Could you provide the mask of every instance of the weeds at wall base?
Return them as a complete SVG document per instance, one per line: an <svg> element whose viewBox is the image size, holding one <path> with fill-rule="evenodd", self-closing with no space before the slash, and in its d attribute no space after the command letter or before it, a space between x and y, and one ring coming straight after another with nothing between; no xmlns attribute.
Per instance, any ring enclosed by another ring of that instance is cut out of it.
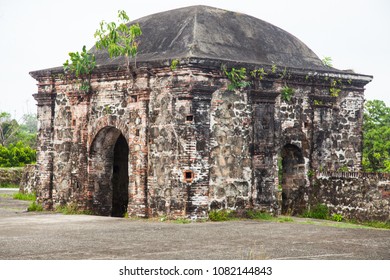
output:
<svg viewBox="0 0 390 280"><path fill-rule="evenodd" d="M58 206L55 208L55 212L64 214L65 215L93 215L93 212L89 210L80 210L76 204L70 204L66 205L62 205Z"/></svg>
<svg viewBox="0 0 390 280"><path fill-rule="evenodd" d="M27 194L19 193L15 193L12 197L14 198L12 199L20 200L31 201L35 201L36 199L36 195L34 194Z"/></svg>
<svg viewBox="0 0 390 280"><path fill-rule="evenodd" d="M30 212L39 212L43 211L43 206L41 204L37 203L35 201L33 202L28 206L27 211Z"/></svg>

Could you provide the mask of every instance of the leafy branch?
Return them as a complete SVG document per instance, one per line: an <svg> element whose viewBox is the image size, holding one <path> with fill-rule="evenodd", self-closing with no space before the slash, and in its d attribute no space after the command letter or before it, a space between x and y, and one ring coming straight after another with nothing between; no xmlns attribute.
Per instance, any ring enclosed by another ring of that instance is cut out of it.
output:
<svg viewBox="0 0 390 280"><path fill-rule="evenodd" d="M328 67L332 67L333 66L332 62L332 58L330 57L324 57L322 60L323 65Z"/></svg>
<svg viewBox="0 0 390 280"><path fill-rule="evenodd" d="M283 87L281 93L281 97L284 101L289 102L291 101L292 97L294 94L295 93L293 88L290 87L286 85L286 86Z"/></svg>
<svg viewBox="0 0 390 280"><path fill-rule="evenodd" d="M90 90L90 77L92 72L96 65L95 55L91 54L86 51L86 46L84 45L82 49L81 53L77 52L69 52L70 63L68 59L63 65L64 73L71 73L75 75L77 79L81 80L80 90L87 92Z"/></svg>
<svg viewBox="0 0 390 280"><path fill-rule="evenodd" d="M111 59L112 58L121 56L125 56L127 64L127 67L130 73L130 57L135 59L138 51L138 43L137 39L142 33L141 29L138 23L134 24L128 26L126 23L129 22L129 18L124 10L118 10L118 23L112 22L108 23L103 20L100 24L100 28L95 31L94 37L98 39L96 43L96 49L106 49Z"/></svg>
<svg viewBox="0 0 390 280"><path fill-rule="evenodd" d="M247 77L246 72L246 68L243 68L237 69L233 67L229 72L226 68L227 67L223 67L224 74L226 75L230 82L228 86L228 90L234 90L238 88L241 89L251 85L251 82L247 81L246 82Z"/></svg>

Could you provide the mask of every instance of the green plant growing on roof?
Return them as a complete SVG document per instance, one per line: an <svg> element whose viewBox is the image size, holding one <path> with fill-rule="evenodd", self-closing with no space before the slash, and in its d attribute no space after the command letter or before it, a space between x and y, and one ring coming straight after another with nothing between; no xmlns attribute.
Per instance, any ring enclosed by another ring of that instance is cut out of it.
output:
<svg viewBox="0 0 390 280"><path fill-rule="evenodd" d="M329 92L331 97L338 97L338 96L341 91L341 90L342 89L338 88L338 84L342 85L342 81L340 80L332 80L331 83L331 87L329 88Z"/></svg>
<svg viewBox="0 0 390 280"><path fill-rule="evenodd" d="M322 60L323 65L328 67L332 67L333 66L332 62L332 58L330 57L324 57Z"/></svg>
<svg viewBox="0 0 390 280"><path fill-rule="evenodd" d="M250 75L254 78L256 78L258 75L259 80L262 80L267 73L265 72L264 68L258 68L260 69L255 69L250 72Z"/></svg>
<svg viewBox="0 0 390 280"><path fill-rule="evenodd" d="M89 92L90 88L90 82L91 74L96 65L96 61L94 55L87 52L85 44L80 52L69 52L69 59L64 62L63 66L64 72L74 74L77 79L79 86L80 91Z"/></svg>
<svg viewBox="0 0 390 280"><path fill-rule="evenodd" d="M275 64L272 64L271 68L271 72L274 73L276 73L277 67Z"/></svg>
<svg viewBox="0 0 390 280"><path fill-rule="evenodd" d="M136 56L138 52L138 38L142 33L141 29L138 23L130 25L125 24L129 22L129 18L124 10L118 10L118 23L112 22L108 23L103 20L100 24L100 28L95 31L94 37L98 39L95 45L97 49L106 49L111 59L120 56L125 56L127 64L128 71L130 72L130 59L134 58L136 67Z"/></svg>
<svg viewBox="0 0 390 280"><path fill-rule="evenodd" d="M225 75L226 75L230 82L228 86L228 90L242 89L252 84L250 83L252 82L246 81L247 77L246 72L246 68L243 67L239 69L234 68L234 67L229 71L224 67L223 66L223 71Z"/></svg>
<svg viewBox="0 0 390 280"><path fill-rule="evenodd" d="M285 102L290 102L292 98L292 97L294 94L294 89L286 85L282 88L281 95L282 100L287 101Z"/></svg>
<svg viewBox="0 0 390 280"><path fill-rule="evenodd" d="M173 72L174 71L177 69L177 65L179 64L179 60L175 59L174 58L171 62L170 68Z"/></svg>

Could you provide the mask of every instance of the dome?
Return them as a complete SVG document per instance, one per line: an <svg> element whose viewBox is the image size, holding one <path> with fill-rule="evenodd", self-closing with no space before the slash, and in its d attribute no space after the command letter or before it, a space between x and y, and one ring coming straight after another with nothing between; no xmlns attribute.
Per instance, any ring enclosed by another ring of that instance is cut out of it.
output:
<svg viewBox="0 0 390 280"><path fill-rule="evenodd" d="M131 22L128 24L139 23L143 33L139 39L139 46L137 60L143 62L175 59L194 58L200 58L235 62L255 64L276 65L288 67L310 69L327 69L313 51L293 35L269 23L251 16L239 13L206 6L191 6L150 15ZM111 60L105 50L98 50L94 47L91 51L95 54L98 65L113 64L119 64L124 63L122 56Z"/></svg>

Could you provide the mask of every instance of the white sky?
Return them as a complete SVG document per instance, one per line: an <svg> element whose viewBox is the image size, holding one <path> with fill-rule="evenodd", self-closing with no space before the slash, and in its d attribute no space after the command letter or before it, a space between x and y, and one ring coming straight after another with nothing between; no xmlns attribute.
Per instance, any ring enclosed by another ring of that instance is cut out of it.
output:
<svg viewBox="0 0 390 280"><path fill-rule="evenodd" d="M256 0L202 0L145 0L141 1L121 0L95 0L91 1L73 0L60 1L46 0L0 0L0 53L2 57L0 67L0 110L9 112L18 118L26 112L36 112L35 101L31 95L37 91L34 79L29 76L30 71L59 66L66 60L70 51L79 51L85 44L88 49L94 45L93 35L101 20L112 21L116 20L117 10L124 9L132 20L154 13L186 6L202 4L239 12L251 15L269 22L293 34L305 43L321 58L329 55L333 60L333 67L340 69L353 69L355 72L374 76L374 80L367 85L366 100L377 99L384 100L390 107L390 23L390 0L325 0L321 1L307 0Z"/></svg>

